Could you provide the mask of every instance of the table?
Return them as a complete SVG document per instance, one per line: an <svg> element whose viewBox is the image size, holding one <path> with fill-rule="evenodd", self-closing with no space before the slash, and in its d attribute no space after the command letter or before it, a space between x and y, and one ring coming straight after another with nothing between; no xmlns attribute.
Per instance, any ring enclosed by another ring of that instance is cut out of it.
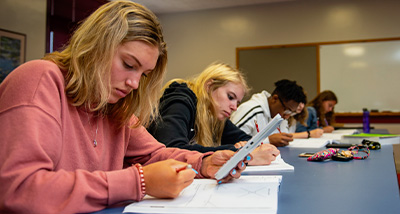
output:
<svg viewBox="0 0 400 214"><path fill-rule="evenodd" d="M305 159L297 157L300 152L315 152L319 149L306 149L284 148L280 149L283 159L288 163L294 166L294 172L284 172L279 194L278 209L278 214L295 213L330 213L334 214L343 213L400 213L400 206L399 189L393 157L393 149L392 145L386 145L380 150L372 150L369 158L362 160L352 160L348 162L339 162L335 161L321 162L310 162Z"/></svg>
<svg viewBox="0 0 400 214"><path fill-rule="evenodd" d="M393 213L400 213L400 203L399 190L393 158L393 150L392 145L384 145L381 150L372 150L369 158L362 160L352 160L348 162L327 161L325 162L310 162L303 158L297 156L302 152L316 152L320 149L304 149L283 147L279 148L283 159L288 163L294 166L295 170L286 172L270 172L264 174L281 174L283 177L278 197L278 214L309 213L339 214L346 213L360 213L364 214L373 213L383 213L388 214ZM124 207L117 207L103 210L95 213L122 213Z"/></svg>

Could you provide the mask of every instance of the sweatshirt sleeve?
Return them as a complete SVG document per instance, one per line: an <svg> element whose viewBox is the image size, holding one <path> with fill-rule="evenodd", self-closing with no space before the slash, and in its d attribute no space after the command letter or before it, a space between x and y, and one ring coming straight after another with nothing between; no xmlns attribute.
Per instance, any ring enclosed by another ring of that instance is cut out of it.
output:
<svg viewBox="0 0 400 214"><path fill-rule="evenodd" d="M236 126L229 120L226 120L225 126L224 129L222 136L221 143L223 145L231 145L236 143L240 141L247 141L252 138L251 137L251 136L247 134Z"/></svg>
<svg viewBox="0 0 400 214"><path fill-rule="evenodd" d="M318 128L318 119L316 111L314 107L309 106L308 108L307 106L308 115L307 120L306 122L307 126L305 126L302 124L298 122L297 121L296 128L296 132L301 132L310 131L315 129Z"/></svg>

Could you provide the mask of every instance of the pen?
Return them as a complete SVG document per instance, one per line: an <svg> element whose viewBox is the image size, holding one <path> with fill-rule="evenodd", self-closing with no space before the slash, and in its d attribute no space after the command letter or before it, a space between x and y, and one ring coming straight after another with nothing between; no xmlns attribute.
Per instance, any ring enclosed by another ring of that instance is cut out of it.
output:
<svg viewBox="0 0 400 214"><path fill-rule="evenodd" d="M254 120L255 125L257 132L259 132L259 128L257 122L257 120Z"/></svg>
<svg viewBox="0 0 400 214"><path fill-rule="evenodd" d="M328 122L326 118L324 118L324 119L326 126L329 126Z"/></svg>
<svg viewBox="0 0 400 214"><path fill-rule="evenodd" d="M254 120L255 126L258 134L259 131L259 129L258 125L257 120ZM260 143L263 144L263 142Z"/></svg>
<svg viewBox="0 0 400 214"><path fill-rule="evenodd" d="M191 164L189 164L181 168L177 169L176 170L177 173L183 170L187 169L191 169L197 174L199 173L194 169L193 169Z"/></svg>
<svg viewBox="0 0 400 214"><path fill-rule="evenodd" d="M280 134L281 132L281 131L279 127L277 127L277 129L279 132Z"/></svg>

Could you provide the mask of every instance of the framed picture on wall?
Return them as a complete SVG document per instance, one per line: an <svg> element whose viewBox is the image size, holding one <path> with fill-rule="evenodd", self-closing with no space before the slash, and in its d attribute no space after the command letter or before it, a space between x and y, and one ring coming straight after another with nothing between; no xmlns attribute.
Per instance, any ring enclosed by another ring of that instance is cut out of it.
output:
<svg viewBox="0 0 400 214"><path fill-rule="evenodd" d="M0 84L9 73L21 64L25 62L26 37L26 35L21 33L14 32L2 29L0 29Z"/></svg>

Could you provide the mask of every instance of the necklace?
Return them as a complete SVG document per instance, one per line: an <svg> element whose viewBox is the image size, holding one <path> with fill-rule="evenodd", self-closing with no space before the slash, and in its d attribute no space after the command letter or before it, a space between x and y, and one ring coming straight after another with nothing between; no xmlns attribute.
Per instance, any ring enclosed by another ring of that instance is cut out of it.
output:
<svg viewBox="0 0 400 214"><path fill-rule="evenodd" d="M96 121L97 126L96 124L96 127L95 134L93 138L93 146L96 147L97 147L97 143L98 144L96 140L98 131L98 118ZM88 119L88 121L90 128L92 136L93 136L92 130L91 126L92 127L91 123L90 122L90 118L87 112L88 111L85 111L87 115Z"/></svg>

